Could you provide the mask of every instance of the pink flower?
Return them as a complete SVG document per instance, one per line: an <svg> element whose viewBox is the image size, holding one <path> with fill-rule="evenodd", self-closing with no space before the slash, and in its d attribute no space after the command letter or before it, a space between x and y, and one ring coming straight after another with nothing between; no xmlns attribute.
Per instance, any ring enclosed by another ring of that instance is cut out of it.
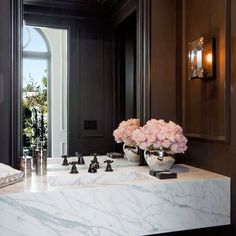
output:
<svg viewBox="0 0 236 236"><path fill-rule="evenodd" d="M164 149L166 152L171 153L184 153L187 149L187 140L185 136L183 134L183 129L178 125L172 121L166 122L163 120L150 119L143 127L141 127L133 132L132 138L141 149L147 149L151 150L154 149Z"/></svg>
<svg viewBox="0 0 236 236"><path fill-rule="evenodd" d="M119 125L119 126L115 131L114 129L113 135L117 143L123 142L128 146L135 146L136 144L133 138L132 137L134 131L140 127L140 123L139 119L129 119L126 121L122 121Z"/></svg>
<svg viewBox="0 0 236 236"><path fill-rule="evenodd" d="M172 144L170 148L173 153L178 153L179 151L179 149L178 144L174 143L175 144Z"/></svg>
<svg viewBox="0 0 236 236"><path fill-rule="evenodd" d="M165 148L169 148L171 146L171 142L170 141L166 139L167 140L162 141L162 146Z"/></svg>
<svg viewBox="0 0 236 236"><path fill-rule="evenodd" d="M159 141L157 141L153 143L153 149L159 149L160 148L162 143Z"/></svg>

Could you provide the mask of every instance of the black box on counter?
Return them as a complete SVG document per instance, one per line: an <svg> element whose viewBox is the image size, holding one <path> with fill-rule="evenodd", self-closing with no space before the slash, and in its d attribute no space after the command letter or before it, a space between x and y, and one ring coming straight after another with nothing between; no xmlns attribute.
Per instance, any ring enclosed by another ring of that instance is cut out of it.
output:
<svg viewBox="0 0 236 236"><path fill-rule="evenodd" d="M168 179L177 178L177 174L178 173L167 170L165 171L157 171L151 170L150 169L149 174L156 177L160 179Z"/></svg>

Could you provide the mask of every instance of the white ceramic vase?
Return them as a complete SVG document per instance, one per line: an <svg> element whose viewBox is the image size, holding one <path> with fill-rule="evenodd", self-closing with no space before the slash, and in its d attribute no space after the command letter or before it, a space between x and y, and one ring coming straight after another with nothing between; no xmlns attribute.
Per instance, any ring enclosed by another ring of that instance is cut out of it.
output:
<svg viewBox="0 0 236 236"><path fill-rule="evenodd" d="M175 161L176 160L172 157L167 155L165 155L162 157L161 157L158 155L157 154L158 152L154 150L152 151L145 150L144 152L144 156L147 163L151 170L158 171L163 171L170 170L173 165Z"/></svg>
<svg viewBox="0 0 236 236"><path fill-rule="evenodd" d="M138 148L137 146L131 147L124 144L123 146L123 150L126 158L127 158L128 161L137 162L140 160L139 151L138 153Z"/></svg>

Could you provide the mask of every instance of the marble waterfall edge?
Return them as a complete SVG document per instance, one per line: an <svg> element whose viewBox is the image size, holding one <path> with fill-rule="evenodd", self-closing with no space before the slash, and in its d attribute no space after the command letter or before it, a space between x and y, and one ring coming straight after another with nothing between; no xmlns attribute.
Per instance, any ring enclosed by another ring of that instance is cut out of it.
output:
<svg viewBox="0 0 236 236"><path fill-rule="evenodd" d="M46 236L67 235L73 236L82 235L103 235L145 235L207 227L230 224L230 178L222 176L216 178L190 179L170 181L143 182L126 185L66 189L58 191L41 192L33 193L22 193L0 196L0 223L1 235L13 236L18 235L42 235Z"/></svg>

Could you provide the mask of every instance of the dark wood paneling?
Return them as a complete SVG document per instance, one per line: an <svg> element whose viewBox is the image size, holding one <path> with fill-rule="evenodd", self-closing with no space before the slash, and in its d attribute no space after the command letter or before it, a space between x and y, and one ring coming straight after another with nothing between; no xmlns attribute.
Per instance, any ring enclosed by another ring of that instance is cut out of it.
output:
<svg viewBox="0 0 236 236"><path fill-rule="evenodd" d="M109 15L112 21L114 27L116 27L124 21L133 13L138 10L139 4L139 0L120 0L122 1L118 1L117 4L113 5L113 6L110 11Z"/></svg>
<svg viewBox="0 0 236 236"><path fill-rule="evenodd" d="M126 119L133 118L137 117L136 116L136 79L135 75L136 65L136 32L135 30L134 35L135 38L128 39L125 44L125 49L126 53L125 58L126 70L125 79L126 77L125 91L126 103L125 107L126 109L125 113L126 115ZM132 32L132 28L131 30L128 32Z"/></svg>
<svg viewBox="0 0 236 236"><path fill-rule="evenodd" d="M55 7L62 8L79 8L88 9L95 8L100 5L99 4L97 0L24 0L24 4L26 5L45 6Z"/></svg>
<svg viewBox="0 0 236 236"><path fill-rule="evenodd" d="M25 9L35 9L33 10L42 9L45 13L48 12L53 12L55 15L55 12L62 13L66 11L71 13L66 17L68 17L72 15L80 17L88 16L96 18L97 17L105 17L106 15L106 8L101 5L97 0L24 0Z"/></svg>
<svg viewBox="0 0 236 236"><path fill-rule="evenodd" d="M27 9L30 7L37 8L41 8L45 11L51 11L51 10L55 11L55 8L58 12L62 12L65 10L70 11L72 15L77 15L77 17L85 16L89 16L92 18L100 17L104 18L104 17L112 19L115 21L122 18L123 20L133 11L133 7L138 5L138 0L24 0L25 8ZM127 14L128 11L128 15Z"/></svg>
<svg viewBox="0 0 236 236"><path fill-rule="evenodd" d="M226 91L226 96L229 96L230 102L229 108L230 118L231 122L226 121L227 126L229 126L230 130L230 143L205 142L204 140L197 140L189 139L188 146L188 150L185 156L184 161L186 163L194 166L212 171L231 177L231 214L232 232L224 231L224 227L221 235L236 235L236 173L235 169L236 163L236 123L234 122L236 119L236 63L235 65L236 57L236 0L227 1L231 7L229 7L230 11L229 15L227 16L230 20L227 24L230 28L230 60L227 65L231 67L225 72L230 74L230 90ZM217 12L212 12L208 9L211 14L208 13L209 21L212 18L216 17ZM214 1L214 8L221 5L223 1ZM211 234L217 235L221 233L216 229L211 232ZM224 9L221 9L220 16L224 11ZM214 107L210 107L209 109L214 109ZM218 119L215 114L214 118ZM207 0L203 2L206 4ZM225 49L229 50L229 47ZM204 112L201 109L200 112Z"/></svg>
<svg viewBox="0 0 236 236"><path fill-rule="evenodd" d="M83 153L100 152L108 152L112 150L112 144L113 140L112 135L112 122L113 118L112 93L112 56L111 33L99 31L94 30L96 29L85 30L77 28L71 32L71 52L71 60L70 67L71 72L69 104L69 146L70 154L74 154L75 150ZM97 128L93 130L84 129L84 120L92 120L97 122Z"/></svg>
<svg viewBox="0 0 236 236"><path fill-rule="evenodd" d="M183 39L182 32L182 21L183 17L182 8L182 1L178 1L176 4L176 67L176 111L175 109L176 115L176 122L180 124L182 124L182 44L183 42L182 37Z"/></svg>
<svg viewBox="0 0 236 236"><path fill-rule="evenodd" d="M78 105L78 116L77 123L78 127L77 134L77 138L94 137L100 137L104 138L104 111L104 94L105 96L104 85L105 79L103 75L104 73L103 60L104 62L103 47L103 34L100 32L88 32L80 30L78 33L78 53L77 51L78 59L77 63L78 67L77 75L78 87L79 101L77 101ZM97 129L95 130L84 129L84 120L93 120L97 121ZM73 115L76 115L75 111Z"/></svg>
<svg viewBox="0 0 236 236"><path fill-rule="evenodd" d="M19 136L17 135L19 132L19 119L20 113L18 101L19 97L19 86L18 86L20 74L19 58L20 56L20 46L18 38L20 38L20 34L21 10L21 1L13 0L4 0L0 2L0 29L1 33L0 42L0 108L0 144L0 154L1 152L0 162L12 165L13 166L17 166L18 157L20 153L19 146Z"/></svg>
<svg viewBox="0 0 236 236"><path fill-rule="evenodd" d="M227 100L228 95L226 92L228 86L227 65L227 55L229 52L229 48L226 52L227 42L227 21L226 12L227 8L226 1L218 0L189 0L184 2L183 9L184 13L183 24L184 33L183 38L183 60L184 64L183 79L183 123L185 131L188 136L215 140L220 141L227 141L228 112L229 110ZM215 79L206 81L197 79L193 80L188 80L187 75L188 43L201 37L202 36L208 38L216 38L216 75Z"/></svg>
<svg viewBox="0 0 236 236"><path fill-rule="evenodd" d="M133 13L122 22L115 30L114 37L115 57L114 61L115 67L115 104L116 108L115 127L123 120L137 117L136 110L136 48L136 13Z"/></svg>
<svg viewBox="0 0 236 236"><path fill-rule="evenodd" d="M131 14L136 14L136 76L135 74L136 80L136 99L136 117L140 119L141 124L143 124L149 119L150 115L150 0L132 0L130 1L122 1L127 3L121 7L116 16L113 20L113 26L115 31ZM114 118L114 127L118 127L117 126L118 121L122 120L122 117L119 117L120 112L122 105L122 103L126 102L122 100L119 96L115 96L114 105L114 114L117 114ZM120 87L119 81L116 79L114 86L114 91L120 95L119 90L123 90ZM119 69L120 65L117 63L115 63L114 69L114 73L118 75L117 68ZM140 165L144 165L144 159L141 151ZM116 50L120 51L115 46L114 51L114 55L117 54ZM114 79L116 77L114 74Z"/></svg>
<svg viewBox="0 0 236 236"><path fill-rule="evenodd" d="M9 63L11 60L11 56L9 53L11 47L9 35L11 26L9 20L11 12L10 11L11 7L10 6L10 1L6 0L0 2L0 29L2 33L6 37L0 37L0 52L1 50L0 57L0 114L1 112L0 121L0 130L1 128L0 136L1 150L0 148L1 153L1 157L0 161L4 163L11 164L10 149L10 143L11 133L10 135L11 119L10 115L11 109L11 90L10 79L11 73Z"/></svg>
<svg viewBox="0 0 236 236"><path fill-rule="evenodd" d="M159 119L174 120L176 119L175 108L176 104L175 99L176 99L175 92L176 87L175 83L176 73L176 63L175 59L176 51L176 0L152 0L151 3L151 117Z"/></svg>
<svg viewBox="0 0 236 236"><path fill-rule="evenodd" d="M141 125L151 118L151 0L146 0L144 1L140 0L139 3L138 31L137 38L140 40L137 40L137 44L139 44L137 52L139 56L137 56L138 62L141 58L141 64L138 63L137 74L142 74L140 86L141 90L137 85L141 99L140 105L141 115L140 114L141 120Z"/></svg>

